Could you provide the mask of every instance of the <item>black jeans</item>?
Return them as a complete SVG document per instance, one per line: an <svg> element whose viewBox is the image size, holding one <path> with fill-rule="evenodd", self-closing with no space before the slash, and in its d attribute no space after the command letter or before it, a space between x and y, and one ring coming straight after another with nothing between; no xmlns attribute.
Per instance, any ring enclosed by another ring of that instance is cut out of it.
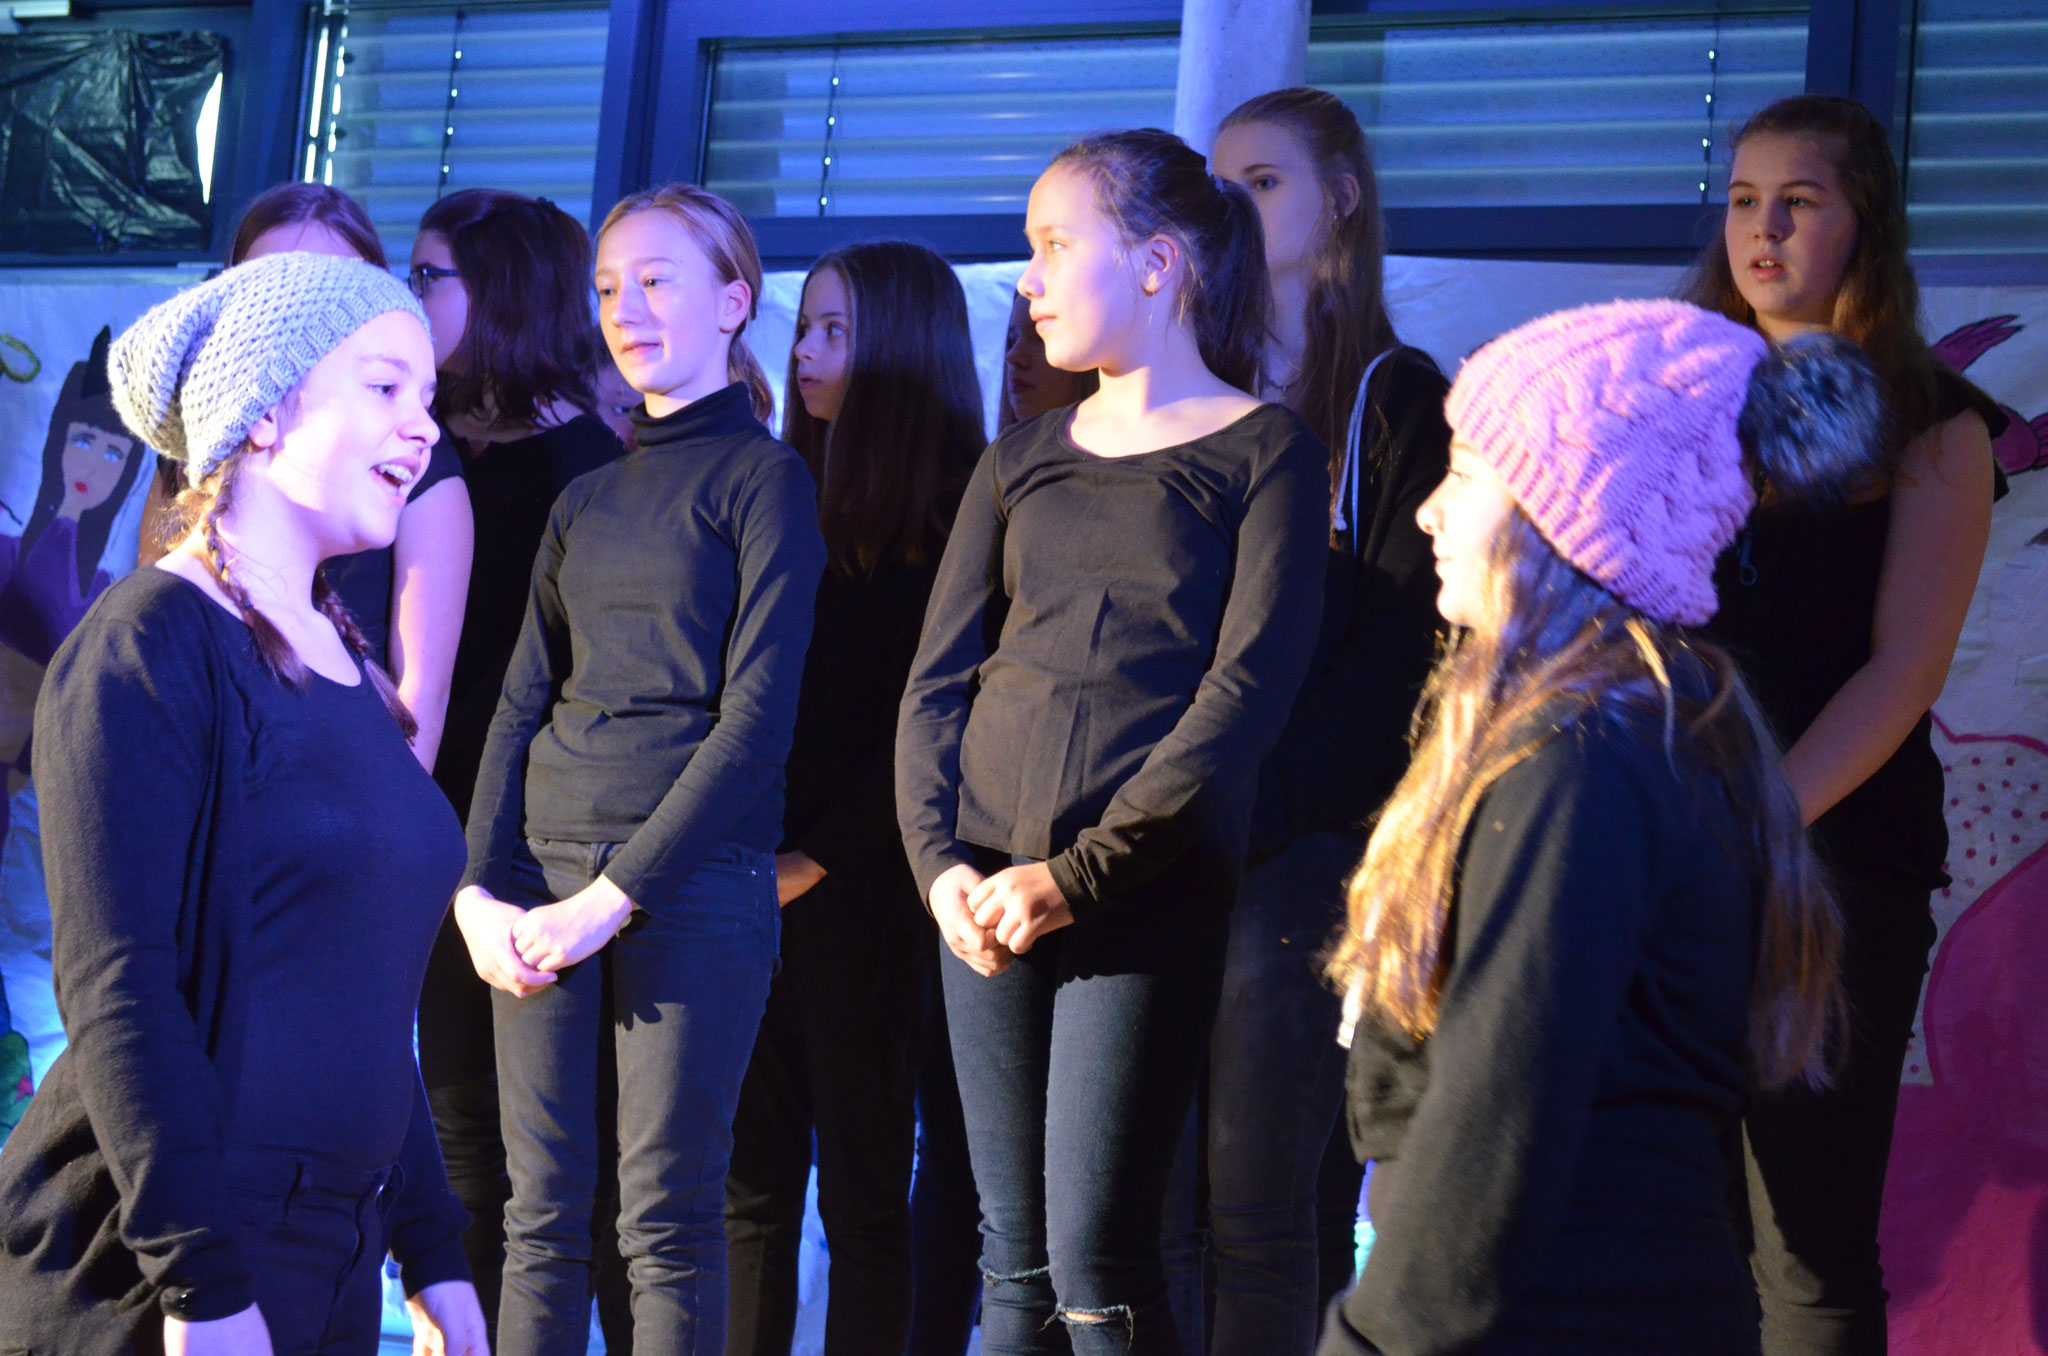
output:
<svg viewBox="0 0 2048 1356"><path fill-rule="evenodd" d="M1847 927L1843 974L1851 1010L1851 1036L1834 1086L1819 1094L1800 1086L1759 1097L1744 1127L1752 1268L1762 1303L1764 1356L1884 1356L1888 1341L1878 1227L1905 1055L1935 933L1926 889L1872 875L1837 870L1837 887Z"/></svg>
<svg viewBox="0 0 2048 1356"><path fill-rule="evenodd" d="M1179 1347L1161 1257L1161 1221L1169 1173L1203 1062L1221 982L1229 902L1214 882L1173 870L1098 916L1048 935L996 977L984 978L949 953L942 960L948 1019L983 1222L983 1351L993 1356L1072 1352L1079 1356L1172 1353Z"/></svg>
<svg viewBox="0 0 2048 1356"><path fill-rule="evenodd" d="M928 930L923 947L922 995L924 1026L921 1032L917 1089L918 1132L911 1202L913 1308L906 1356L965 1356L980 1309L981 1275L978 1263L980 1207L972 1173L940 977L940 957L947 952L944 941Z"/></svg>
<svg viewBox="0 0 2048 1356"><path fill-rule="evenodd" d="M593 1219L601 1181L600 1042L611 1041L617 1057L618 1236L631 1284L635 1350L665 1356L718 1356L725 1343L726 1278L723 1200L733 1115L774 966L779 925L771 856L730 844L717 849L673 898L646 900L617 939L528 999L494 992L500 1091L512 1197L506 1212L507 1256L499 1318L500 1356L582 1356L587 1349L592 1293ZM599 875L617 845L528 841L533 862L517 883L515 902L529 905L567 897Z"/></svg>
<svg viewBox="0 0 2048 1356"><path fill-rule="evenodd" d="M1343 881L1358 864L1359 846L1343 836L1322 833L1305 836L1245 876L1232 914L1222 993L1210 1049L1207 1107L1207 1171L1210 1262L1213 1270L1212 1348L1221 1356L1252 1352L1304 1356L1315 1347L1324 1302L1318 1218L1327 1212L1346 1285L1361 1174L1343 1143L1341 1164L1327 1165L1344 1097L1345 1051L1335 1043L1342 1002L1320 975L1320 961L1343 918ZM1324 1209L1325 1180L1336 1193L1335 1210Z"/></svg>
<svg viewBox="0 0 2048 1356"><path fill-rule="evenodd" d="M396 1165L373 1171L344 1168L308 1156L230 1148L223 1154L227 1188L242 1235L242 1249L253 1270L256 1297L276 1356L373 1356L379 1348L385 1230L390 1202L403 1180ZM161 1321L146 1322L137 1348L154 1351L161 1339Z"/></svg>
<svg viewBox="0 0 2048 1356"><path fill-rule="evenodd" d="M866 882L828 877L782 911L781 968L772 984L733 1126L734 1149L726 1186L725 1220L731 1273L727 1356L786 1356L792 1344L798 1309L798 1251L814 1142L819 1206L830 1261L824 1350L827 1356L903 1356L911 1310L910 1203L921 974L932 928L907 881Z"/></svg>

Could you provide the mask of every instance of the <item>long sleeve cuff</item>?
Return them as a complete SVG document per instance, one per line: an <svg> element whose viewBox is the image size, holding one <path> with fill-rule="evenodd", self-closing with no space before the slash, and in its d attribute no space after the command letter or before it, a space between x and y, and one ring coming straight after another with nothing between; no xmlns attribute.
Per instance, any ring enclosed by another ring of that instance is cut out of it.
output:
<svg viewBox="0 0 2048 1356"><path fill-rule="evenodd" d="M241 1263L236 1249L225 1247L213 1251L201 1266L181 1265L176 1279L167 1279L158 1292L158 1305L166 1315L187 1322L206 1322L226 1318L246 1310L256 1302L253 1278Z"/></svg>
<svg viewBox="0 0 2048 1356"><path fill-rule="evenodd" d="M449 1281L467 1281L472 1279L462 1245L460 1234L411 1257L400 1260L400 1277L405 1295L410 1298L428 1286Z"/></svg>

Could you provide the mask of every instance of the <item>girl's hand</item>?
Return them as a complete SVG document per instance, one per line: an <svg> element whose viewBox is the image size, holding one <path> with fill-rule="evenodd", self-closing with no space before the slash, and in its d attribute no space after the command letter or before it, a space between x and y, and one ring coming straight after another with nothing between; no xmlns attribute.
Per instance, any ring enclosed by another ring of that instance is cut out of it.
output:
<svg viewBox="0 0 2048 1356"><path fill-rule="evenodd" d="M994 940L1015 955L1028 952L1040 936L1073 923L1071 911L1045 863L1031 863L1005 869L984 880L971 891L967 903L976 925L993 933Z"/></svg>
<svg viewBox="0 0 2048 1356"><path fill-rule="evenodd" d="M272 1356L273 1350L267 1326L258 1307L252 1303L248 1308L222 1319L191 1323L167 1315L164 1321L164 1344L166 1356Z"/></svg>
<svg viewBox="0 0 2048 1356"><path fill-rule="evenodd" d="M527 910L512 925L512 940L520 958L537 971L553 974L592 955L613 939L635 908L633 901L606 877L600 875L588 885L565 900Z"/></svg>
<svg viewBox="0 0 2048 1356"><path fill-rule="evenodd" d="M459 891L453 904L455 917L479 977L494 987L523 998L554 982L554 976L527 965L519 955L512 937L513 924L527 911L497 899L480 886L471 886Z"/></svg>
<svg viewBox="0 0 2048 1356"><path fill-rule="evenodd" d="M981 886L983 878L975 868L966 864L958 864L948 869L934 881L929 898L933 914L943 938L955 955L984 977L991 977L1007 968L1013 957L1007 949L995 943L991 933L976 922L968 902L970 892Z"/></svg>
<svg viewBox="0 0 2048 1356"><path fill-rule="evenodd" d="M474 1285L467 1281L448 1281L427 1286L405 1302L413 1327L413 1356L490 1356L484 1319Z"/></svg>
<svg viewBox="0 0 2048 1356"><path fill-rule="evenodd" d="M797 851L776 854L776 882L779 905L784 906L806 893L824 879L827 874L826 869L805 853Z"/></svg>

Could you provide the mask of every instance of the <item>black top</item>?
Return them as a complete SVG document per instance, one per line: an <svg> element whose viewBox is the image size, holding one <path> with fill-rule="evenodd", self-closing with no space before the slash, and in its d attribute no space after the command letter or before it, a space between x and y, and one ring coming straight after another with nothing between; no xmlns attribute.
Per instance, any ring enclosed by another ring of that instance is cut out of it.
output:
<svg viewBox="0 0 2048 1356"><path fill-rule="evenodd" d="M571 481L620 457L625 450L608 426L586 413L525 438L489 444L466 463L465 472L475 526L475 544L461 634L452 671L448 708L434 775L461 817L467 814L487 732L503 688L505 674L525 616L535 557L553 505Z"/></svg>
<svg viewBox="0 0 2048 1356"><path fill-rule="evenodd" d="M395 547L388 547L330 559L322 567L325 578L355 618L379 663L389 667L389 638L395 575ZM408 506L441 481L464 476L460 456L451 437L443 430L431 452L426 470L407 495Z"/></svg>
<svg viewBox="0 0 2048 1356"><path fill-rule="evenodd" d="M1877 595L1890 525L1889 495L1829 510L1761 506L1718 562L1715 579L1720 609L1706 630L1735 654L1782 742L1788 747L1804 733L1832 697L1871 657ZM1895 753L1879 769L1811 826L1817 848L1836 867L1891 876L1930 891L1949 882L1942 868L1949 843L1943 809L1944 783L1940 762L1932 747L1930 719L1923 716ZM1983 417L1994 439L2006 424L1995 402L1959 376L1941 371L1936 419L1941 423L1968 409Z"/></svg>
<svg viewBox="0 0 2048 1356"><path fill-rule="evenodd" d="M1320 609L1328 526L1328 453L1304 423L1281 406L1264 404L1219 431L1185 444L1123 457L1092 456L1067 437L1068 409L1011 427L987 450L969 483L942 562L901 713L895 757L898 815L921 897L950 865L972 861L968 844L1044 859L1077 917L1152 879L1188 851L1199 851L1226 884L1242 863L1253 776L1284 722L1309 659Z"/></svg>
<svg viewBox="0 0 2048 1356"><path fill-rule="evenodd" d="M737 382L660 420L635 413L638 450L573 482L553 507L534 565L527 612L491 725L468 819L469 867L465 879L503 895L522 837L623 844L603 873L636 902L671 897L714 847L725 841L772 853L781 838L783 766L788 753L824 552L811 477L798 454L771 436L752 415L747 387Z"/></svg>
<svg viewBox="0 0 2048 1356"><path fill-rule="evenodd" d="M449 1193L411 1049L412 1018L427 954L462 866L459 827L368 682L346 688L316 676L297 694L263 669L246 627L186 580L146 568L114 584L56 655L38 707L35 771L46 838L57 994L69 1041L0 1158L0 1331L36 1350L98 1349L74 1333L37 1336L45 1325L125 1295L177 1297L180 1318L222 1318L254 1302L223 1156L237 1147L301 1153L346 1167L403 1168L389 1246L405 1267L407 1289L467 1275L458 1240L466 1217Z"/></svg>
<svg viewBox="0 0 2048 1356"><path fill-rule="evenodd" d="M1352 1140L1360 1158L1382 1160L1370 1184L1375 1238L1365 1271L1325 1340L1324 1352L1438 1353L1518 1350L1511 1333L1548 1330L1552 1350L1753 1352L1756 1327L1728 1220L1722 1139L1744 1112L1747 1084L1747 999L1756 922L1753 886L1743 867L1742 830L1719 785L1683 748L1667 760L1659 731L1583 717L1499 778L1477 807L1461 857L1438 1026L1423 1044L1369 1016L1358 1023L1346 1075Z"/></svg>
<svg viewBox="0 0 2048 1356"><path fill-rule="evenodd" d="M1314 657L1288 723L1260 770L1252 824L1250 861L1263 861L1310 831L1338 832L1364 843L1365 823L1397 782L1407 763L1407 734L1417 697L1436 655L1438 583L1430 541L1416 522L1416 511L1447 473L1450 430L1443 412L1449 384L1426 353L1404 346L1388 356L1374 375L1361 434L1360 480L1356 504L1347 506L1347 526L1328 553L1321 623Z"/></svg>
<svg viewBox="0 0 2048 1356"><path fill-rule="evenodd" d="M836 878L864 881L910 895L914 888L900 844L893 795L893 730L945 541L926 542L924 562L915 566L891 558L866 577L854 577L828 565L820 582L813 629L787 771L787 799L783 849L803 851Z"/></svg>

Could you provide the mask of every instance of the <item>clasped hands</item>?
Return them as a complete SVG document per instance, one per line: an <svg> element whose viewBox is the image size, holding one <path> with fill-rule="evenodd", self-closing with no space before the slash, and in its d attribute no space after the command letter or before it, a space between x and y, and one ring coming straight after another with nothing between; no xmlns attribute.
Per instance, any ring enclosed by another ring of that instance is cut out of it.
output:
<svg viewBox="0 0 2048 1356"><path fill-rule="evenodd" d="M935 880L930 892L931 910L951 951L985 978L1002 972L1016 955L1026 954L1040 937L1074 922L1072 912L1044 862L1012 866L987 877L963 862L948 869Z"/></svg>
<svg viewBox="0 0 2048 1356"><path fill-rule="evenodd" d="M589 957L611 940L634 911L634 902L605 876L600 875L585 888L556 903L524 908L498 899L480 886L465 887L454 900L455 917L479 976L493 986L523 999L555 982L558 972Z"/></svg>

